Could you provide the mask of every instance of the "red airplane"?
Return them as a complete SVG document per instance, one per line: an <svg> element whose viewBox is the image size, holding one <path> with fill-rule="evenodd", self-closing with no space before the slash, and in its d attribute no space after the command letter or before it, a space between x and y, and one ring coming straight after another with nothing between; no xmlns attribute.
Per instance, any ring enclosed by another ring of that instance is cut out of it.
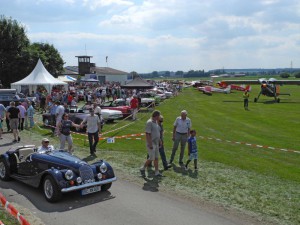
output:
<svg viewBox="0 0 300 225"><path fill-rule="evenodd" d="M250 92L251 91L251 87L252 86L248 85L246 87L243 85L239 86L239 85L230 84L231 86L231 90L243 91L243 92L247 90L248 91ZM229 84L224 81L217 82L217 84L222 88L226 88Z"/></svg>
<svg viewBox="0 0 300 225"><path fill-rule="evenodd" d="M211 86L197 87L198 90L202 92L204 93L202 94L212 95L213 92L215 92L229 94L231 90L231 85L228 85L225 89L221 88L218 88Z"/></svg>

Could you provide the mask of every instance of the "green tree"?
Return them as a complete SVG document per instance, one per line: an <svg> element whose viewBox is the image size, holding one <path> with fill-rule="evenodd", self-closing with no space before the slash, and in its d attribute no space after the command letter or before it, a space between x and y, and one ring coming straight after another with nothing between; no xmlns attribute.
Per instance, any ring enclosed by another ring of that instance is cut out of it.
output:
<svg viewBox="0 0 300 225"><path fill-rule="evenodd" d="M63 72L63 68L64 62L59 53L54 47L55 46L45 43L33 43L29 48L30 54L32 58L35 63L34 67L37 62L39 58L40 58L48 72L56 77L61 73Z"/></svg>
<svg viewBox="0 0 300 225"><path fill-rule="evenodd" d="M29 40L26 35L25 27L20 24L16 21L1 15L0 18L0 78L4 86L5 87L9 87L10 83L14 82L22 78L22 74L27 71L28 68L21 66L24 63L23 58L25 54L26 50L30 44Z"/></svg>
<svg viewBox="0 0 300 225"><path fill-rule="evenodd" d="M130 72L130 73L132 77L133 80L134 78L139 76L139 74L135 71L134 71Z"/></svg>
<svg viewBox="0 0 300 225"><path fill-rule="evenodd" d="M157 71L153 71L152 73L152 77L158 77L158 72Z"/></svg>
<svg viewBox="0 0 300 225"><path fill-rule="evenodd" d="M30 44L30 42L26 35L25 27L18 23L17 21L10 18L9 19L4 16L0 16L0 78L4 87L10 87L10 83L12 83L22 79L25 77L33 70L37 63L39 58L41 59L45 67L52 75L56 76L63 71L63 67L64 63L58 51L54 47L53 45L40 43L36 43Z"/></svg>
<svg viewBox="0 0 300 225"><path fill-rule="evenodd" d="M175 76L179 77L183 77L184 72L182 71L176 71L175 74Z"/></svg>
<svg viewBox="0 0 300 225"><path fill-rule="evenodd" d="M289 78L290 76L290 74L286 72L284 72L280 74L280 77L283 78Z"/></svg>
<svg viewBox="0 0 300 225"><path fill-rule="evenodd" d="M299 72L295 72L294 74L295 78L300 78L300 70Z"/></svg>

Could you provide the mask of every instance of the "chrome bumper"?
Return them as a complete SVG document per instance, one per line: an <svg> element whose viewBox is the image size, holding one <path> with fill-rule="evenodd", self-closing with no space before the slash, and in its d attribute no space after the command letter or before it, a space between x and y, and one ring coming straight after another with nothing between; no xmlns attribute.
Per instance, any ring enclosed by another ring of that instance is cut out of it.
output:
<svg viewBox="0 0 300 225"><path fill-rule="evenodd" d="M91 187L96 186L102 185L116 181L118 179L115 177L113 178L104 180L90 183L82 184L83 185L74 186L66 188L61 189L61 192L64 193L70 192L73 191L80 190Z"/></svg>

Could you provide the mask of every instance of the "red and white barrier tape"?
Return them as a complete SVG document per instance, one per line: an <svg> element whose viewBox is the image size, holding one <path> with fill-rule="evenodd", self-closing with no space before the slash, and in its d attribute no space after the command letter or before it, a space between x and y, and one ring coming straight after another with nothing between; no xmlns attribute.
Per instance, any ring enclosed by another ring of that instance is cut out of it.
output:
<svg viewBox="0 0 300 225"><path fill-rule="evenodd" d="M18 220L21 225L30 225L30 224L16 209L6 200L4 196L0 193L0 200L3 207L13 216ZM1 225L1 222L0 224Z"/></svg>
<svg viewBox="0 0 300 225"><path fill-rule="evenodd" d="M267 146L254 144L243 142L233 141L227 140L223 140L218 138L214 138L208 137L198 136L203 139L214 140L220 142L225 142L235 144L241 144L252 147L268 149L273 150L277 150L287 152L291 152L300 154L300 151L290 149L271 147L273 146ZM122 138L127 139L132 139L141 140L141 138L129 138L127 137L134 136L141 136L145 134L143 133L139 134L132 134L120 136L116 136L113 138L117 138L120 139ZM116 129L102 133L101 136L124 128L133 124L135 122L133 121L134 122L125 125ZM99 140L104 140L112 137L100 137ZM71 132L80 135L87 136L87 134L78 133L76 132ZM56 128L54 127L49 125L49 127Z"/></svg>
<svg viewBox="0 0 300 225"><path fill-rule="evenodd" d="M220 142L225 142L235 144L240 144L248 146L257 148L261 148L273 150L277 150L287 152L291 152L300 154L300 151L293 150L289 149L279 148L269 146L253 144L245 142L232 141L228 140L223 140L218 138L214 138L208 137L199 136L200 138L205 139L212 140Z"/></svg>

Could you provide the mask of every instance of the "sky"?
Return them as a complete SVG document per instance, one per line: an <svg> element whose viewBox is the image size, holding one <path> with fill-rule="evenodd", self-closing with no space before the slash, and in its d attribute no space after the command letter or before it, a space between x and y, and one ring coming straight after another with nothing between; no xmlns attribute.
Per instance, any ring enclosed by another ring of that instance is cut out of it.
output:
<svg viewBox="0 0 300 225"><path fill-rule="evenodd" d="M155 71L178 71L223 69L270 68L300 68L300 0L295 0L0 0L0 14L16 20L26 28L26 33L31 42L36 42L52 44L59 52L65 62L65 66L77 66L77 56L85 55L92 56L91 62L100 67L109 67L127 72L149 73Z"/></svg>

